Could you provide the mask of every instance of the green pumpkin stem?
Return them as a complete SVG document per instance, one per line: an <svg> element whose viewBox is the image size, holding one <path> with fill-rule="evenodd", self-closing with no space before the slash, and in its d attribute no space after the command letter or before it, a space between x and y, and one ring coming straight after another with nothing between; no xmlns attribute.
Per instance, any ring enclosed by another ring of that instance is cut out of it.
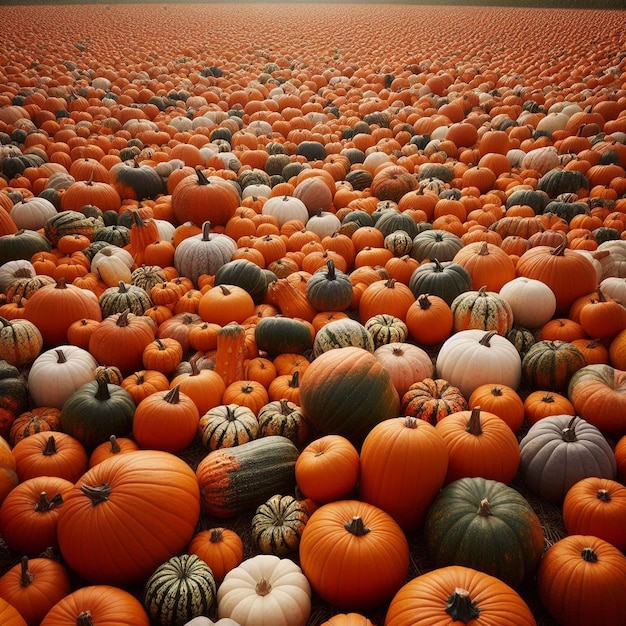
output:
<svg viewBox="0 0 626 626"><path fill-rule="evenodd" d="M79 614L76 619L76 626L93 626L94 624L92 616L90 611L86 610Z"/></svg>
<svg viewBox="0 0 626 626"><path fill-rule="evenodd" d="M181 385L177 384L163 396L164 401L170 404L178 404L180 401L180 386Z"/></svg>
<svg viewBox="0 0 626 626"><path fill-rule="evenodd" d="M103 484L99 486L95 486L89 485L84 484L79 487L82 493L90 498L94 506L98 504L108 500L112 490L111 487L107 483L103 483Z"/></svg>
<svg viewBox="0 0 626 626"><path fill-rule="evenodd" d="M21 557L20 564L21 564L20 585L21 588L27 588L32 582L34 578L33 574L28 568L29 558L25 555Z"/></svg>
<svg viewBox="0 0 626 626"><path fill-rule="evenodd" d="M480 610L475 603L471 601L469 592L466 589L456 588L453 594L450 595L446 603L445 612L449 614L453 621L460 621L466 624L475 619L479 616Z"/></svg>
<svg viewBox="0 0 626 626"><path fill-rule="evenodd" d="M370 529L366 527L361 517L359 516L354 516L351 520L344 525L345 529L352 534L356 536L362 536L370 532Z"/></svg>
<svg viewBox="0 0 626 626"><path fill-rule="evenodd" d="M476 436L480 436L483 433L481 423L480 416L481 406L476 406L472 408L470 416L465 429L468 433Z"/></svg>
<svg viewBox="0 0 626 626"><path fill-rule="evenodd" d="M597 562L598 558L597 553L590 547L586 547L581 552L581 557L584 561L589 562Z"/></svg>
<svg viewBox="0 0 626 626"><path fill-rule="evenodd" d="M110 400L110 394L108 388L108 383L105 378L101 378L96 381L97 383L97 390L95 395L95 399L101 401L106 401Z"/></svg>
<svg viewBox="0 0 626 626"><path fill-rule="evenodd" d="M480 516L487 517L491 515L492 515L490 504L487 498L483 498L480 502L479 507L477 512Z"/></svg>
<svg viewBox="0 0 626 626"><path fill-rule="evenodd" d="M562 433L562 437L563 441L568 442L568 443L577 441L574 424L577 418L575 415L569 422L567 427L563 429Z"/></svg>
<svg viewBox="0 0 626 626"><path fill-rule="evenodd" d="M35 511L40 512L44 512L49 511L57 505L62 504L63 498L60 493L55 495L52 499L48 499L46 491L40 493L39 499L35 506Z"/></svg>

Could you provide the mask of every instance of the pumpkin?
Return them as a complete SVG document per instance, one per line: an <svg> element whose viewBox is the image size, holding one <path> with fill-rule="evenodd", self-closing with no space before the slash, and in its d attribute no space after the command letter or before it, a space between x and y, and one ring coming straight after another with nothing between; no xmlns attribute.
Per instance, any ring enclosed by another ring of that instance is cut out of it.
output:
<svg viewBox="0 0 626 626"><path fill-rule="evenodd" d="M575 415L575 410L573 406L566 396L546 390L537 390L528 394L524 400L524 416L527 423L531 426L541 419L550 415L557 415L566 414L571 416Z"/></svg>
<svg viewBox="0 0 626 626"><path fill-rule="evenodd" d="M60 409L49 407L34 407L33 409L22 413L15 419L11 425L9 436L10 442L12 446L22 439L38 432L43 432L58 431L61 429L60 416Z"/></svg>
<svg viewBox="0 0 626 626"><path fill-rule="evenodd" d="M586 365L583 355L576 347L569 342L558 340L540 340L530 347L522 361L522 373L525 381L533 388L548 389L554 391L566 391L570 380L575 373Z"/></svg>
<svg viewBox="0 0 626 626"><path fill-rule="evenodd" d="M89 240L93 240L96 230L104 226L104 221L100 218L96 218L88 217L81 212L69 209L71 210L62 210L48 218L43 227L45 235L48 240L53 246L57 246L60 239L64 236L78 234L86 236ZM115 209L119 209L119 205Z"/></svg>
<svg viewBox="0 0 626 626"><path fill-rule="evenodd" d="M604 364L586 365L575 372L571 378L567 390L567 395L578 415L607 434L619 435L626 431L626 408L623 390L626 384L626 372Z"/></svg>
<svg viewBox="0 0 626 626"><path fill-rule="evenodd" d="M206 367L200 368L198 358L194 356L189 361L190 371L184 371L175 375L170 382L170 389L177 385L180 385L180 391L192 399L196 406L200 417L213 408L221 404L226 387L223 378L215 371Z"/></svg>
<svg viewBox="0 0 626 626"><path fill-rule="evenodd" d="M359 453L349 440L339 435L326 435L317 438L306 445L298 457L295 467L295 477L298 488L303 495L319 503L324 503L345 498L355 489L359 478Z"/></svg>
<svg viewBox="0 0 626 626"><path fill-rule="evenodd" d="M390 375L393 385L401 398L413 383L431 377L434 373L434 366L430 356L427 352L418 346L408 343L395 342L381 345L374 351L374 355L381 363Z"/></svg>
<svg viewBox="0 0 626 626"><path fill-rule="evenodd" d="M191 538L200 514L200 493L195 474L185 462L170 453L151 450L140 450L108 459L88 470L66 496L58 524L59 547L65 561L71 569L89 582L100 584L130 585L143 583L159 564L185 548ZM146 541L147 536L158 537L158 541Z"/></svg>
<svg viewBox="0 0 626 626"><path fill-rule="evenodd" d="M524 419L524 404L522 399L518 393L510 387L505 385L493 385L488 383L478 387L473 391L468 400L468 404L473 407L478 406L487 411L496 415L506 422L513 432L517 432L522 426Z"/></svg>
<svg viewBox="0 0 626 626"><path fill-rule="evenodd" d="M0 358L12 365L20 367L34 360L40 353L43 346L43 339L41 333L33 323L26 320L18 319L10 320L0 317Z"/></svg>
<svg viewBox="0 0 626 626"><path fill-rule="evenodd" d="M29 626L38 626L51 607L71 592L72 588L69 574L65 566L52 559L46 558L35 558L29 560L27 556L22 556L19 563L15 565L0 577L0 597L8 602L18 610Z"/></svg>
<svg viewBox="0 0 626 626"><path fill-rule="evenodd" d="M552 318L556 310L556 298L549 286L539 280L518 276L502 285L498 294L507 301L513 313L515 325L531 328L540 328Z"/></svg>
<svg viewBox="0 0 626 626"><path fill-rule="evenodd" d="M0 618L5 626L28 626L27 623L16 608L15 608L8 602L4 598L0 598Z"/></svg>
<svg viewBox="0 0 626 626"><path fill-rule="evenodd" d="M389 375L375 356L366 350L358 347L341 347L325 352L313 360L304 372L300 380L300 400L302 409L310 422L324 434L338 434L354 441L362 441L374 425L383 420L398 414L400 404L398 395ZM323 327L333 326L334 322ZM354 398L358 398L358 402L353 402Z"/></svg>
<svg viewBox="0 0 626 626"><path fill-rule="evenodd" d="M301 354L312 348L314 332L309 324L303 320L278 315L260 319L256 324L254 330L254 335L257 346L271 357L286 353L292 353Z"/></svg>
<svg viewBox="0 0 626 626"><path fill-rule="evenodd" d="M427 513L424 525L424 535L428 551L436 567L459 565L476 569L496 577L513 587L520 585L523 580L534 573L544 550L544 539L541 521L528 502L518 491L501 482L480 477L467 477L450 482L435 498Z"/></svg>
<svg viewBox="0 0 626 626"><path fill-rule="evenodd" d="M237 286L246 290L257 304L263 300L267 292L267 279L261 268L253 262L246 259L234 259L223 264L216 272L214 284L217 286L224 284Z"/></svg>
<svg viewBox="0 0 626 626"><path fill-rule="evenodd" d="M313 353L316 358L330 350L352 346L365 350L371 353L374 353L374 343L371 334L362 323L351 318L344 318L331 321L318 330L313 341Z"/></svg>
<svg viewBox="0 0 626 626"><path fill-rule="evenodd" d="M385 626L448 626L459 623L489 626L497 624L509 624L517 626L536 626L536 621L528 605L516 591L500 579L472 568L459 565L449 565L417 576L401 587L391 600L385 619Z"/></svg>
<svg viewBox="0 0 626 626"><path fill-rule="evenodd" d="M457 332L444 341L436 357L436 369L439 376L459 389L464 397L468 398L478 386L488 383L504 384L517 390L521 379L522 361L515 347L506 339L495 332L476 329L470 329Z"/></svg>
<svg viewBox="0 0 626 626"><path fill-rule="evenodd" d="M401 410L404 415L416 417L434 425L449 414L468 409L468 402L459 389L443 379L435 379L428 377L420 381L413 383L403 396Z"/></svg>
<svg viewBox="0 0 626 626"><path fill-rule="evenodd" d="M373 626L373 623L369 619L362 615L357 613L352 612L350 613L338 613L334 615L326 621L319 626Z"/></svg>
<svg viewBox="0 0 626 626"><path fill-rule="evenodd" d="M150 626L150 620L140 601L129 592L116 586L98 584L81 587L66 596L54 605L42 620L40 626L68 626L85 622L94 624L111 622L121 626Z"/></svg>
<svg viewBox="0 0 626 626"><path fill-rule="evenodd" d="M211 451L223 448L228 448L246 443L255 439L259 436L260 427L255 413L247 407L233 404L215 406L205 413L199 420L197 427L204 447Z"/></svg>
<svg viewBox="0 0 626 626"><path fill-rule="evenodd" d="M57 531L60 512L64 506L66 497L73 487L73 483L63 478L45 475L23 480L6 497L0 508L0 531L4 540L13 552L35 558L49 548L58 549Z"/></svg>
<svg viewBox="0 0 626 626"><path fill-rule="evenodd" d="M217 597L216 583L212 572L208 565L195 554L180 554L172 557L157 567L145 584L142 596L143 604L152 621L163 626L181 626L192 618L209 613Z"/></svg>
<svg viewBox="0 0 626 626"><path fill-rule="evenodd" d="M488 291L499 292L503 285L515 278L515 267L509 255L498 246L484 241L467 244L456 253L452 260L465 268L472 278L472 288L478 290L484 285Z"/></svg>
<svg viewBox="0 0 626 626"><path fill-rule="evenodd" d="M311 610L311 587L299 566L288 558L280 558L274 555L259 554L245 560L239 565L228 572L218 590L217 599L218 616L221 621L228 618L243 626L261 626L266 623L270 623L274 626L306 626Z"/></svg>
<svg viewBox="0 0 626 626"><path fill-rule="evenodd" d="M149 295L143 288L121 281L117 286L107 288L100 296L98 300L103 316L105 317L128 310L135 315L142 316L147 309L154 305Z"/></svg>
<svg viewBox="0 0 626 626"><path fill-rule="evenodd" d="M334 262L331 258L326 264L327 271L319 270L313 274L307 283L306 288L306 296L317 311L342 311L348 308L353 298L353 286L349 279L348 275L341 271L336 269Z"/></svg>
<svg viewBox="0 0 626 626"><path fill-rule="evenodd" d="M16 367L0 359L0 436L6 436L11 426L18 415L27 409L29 397L27 382Z"/></svg>
<svg viewBox="0 0 626 626"><path fill-rule="evenodd" d="M280 435L286 437L292 441L298 446L302 445L308 440L310 432L309 424L299 405L282 397L281 399L270 401L261 408L257 416L259 436L264 437L270 435Z"/></svg>
<svg viewBox="0 0 626 626"><path fill-rule="evenodd" d="M446 478L446 484L460 478L480 476L509 484L517 473L520 460L517 438L505 422L496 415L487 411L482 411L479 406L473 406L471 410L451 414L437 423L435 427L445 442L448 449L448 464Z"/></svg>
<svg viewBox="0 0 626 626"><path fill-rule="evenodd" d="M375 350L384 345L396 342L403 343L407 339L408 333L407 325L399 318L389 314L385 313L371 316L364 324L365 329L370 333L374 342Z"/></svg>
<svg viewBox="0 0 626 626"><path fill-rule="evenodd" d="M197 432L200 418L197 406L190 397L180 392L180 386L176 385L166 392L156 392L143 399L136 407L132 420L132 435L139 446L145 448L166 451L174 454L181 452L191 444Z"/></svg>
<svg viewBox="0 0 626 626"><path fill-rule="evenodd" d="M453 316L453 328L455 332L472 329L477 329L487 331L495 331L504 337L511 330L514 321L513 312L508 302L493 291L488 291L485 286L476 291L466 291L455 298L450 306Z"/></svg>
<svg viewBox="0 0 626 626"><path fill-rule="evenodd" d="M560 623L570 626L581 626L594 622L605 624L618 624L623 618L623 599L626 592L626 557L616 548L605 540L593 536L576 534L565 537L554 544L548 549L541 562L537 575L537 584L540 600L551 616Z"/></svg>
<svg viewBox="0 0 626 626"><path fill-rule="evenodd" d="M187 548L188 554L195 554L210 567L217 585L221 584L227 572L242 563L244 552L244 547L242 539L234 530L221 527L215 527L200 531L193 536Z"/></svg>
<svg viewBox="0 0 626 626"><path fill-rule="evenodd" d="M554 415L543 418L533 425L519 443L520 463L520 475L525 484L531 492L553 503L561 503L570 487L578 481L591 476L614 479L616 475L616 461L612 448L597 428L579 417L566 415Z"/></svg>
<svg viewBox="0 0 626 626"><path fill-rule="evenodd" d="M388 513L405 532L412 531L421 525L427 509L444 482L448 466L448 452L445 442L432 425L415 417L398 417L386 420L374 426L363 442L360 455L360 476L359 491L360 499L374 505Z"/></svg>
<svg viewBox="0 0 626 626"><path fill-rule="evenodd" d="M464 247L460 237L451 232L433 228L418 233L414 238L410 253L410 256L420 262L429 261L433 262L437 260L442 263L447 262L451 262L457 253Z"/></svg>
<svg viewBox="0 0 626 626"><path fill-rule="evenodd" d="M274 495L257 507L251 521L252 539L262 554L273 554L281 557L297 550L299 545L301 536L309 517L308 509L305 504L290 495Z"/></svg>
<svg viewBox="0 0 626 626"><path fill-rule="evenodd" d="M240 513L256 507L272 495L289 492L295 484L295 463L299 453L294 444L285 437L275 435L261 438L229 448L223 448L211 452L200 461L196 469L197 480L200 486L203 510L208 514L221 519L233 517Z"/></svg>
<svg viewBox="0 0 626 626"><path fill-rule="evenodd" d="M436 257L430 262L422 263L412 274L408 285L416 299L423 294L431 294L442 298L450 306L455 298L462 293L472 289L472 281L469 272L462 266L451 261L440 261Z"/></svg>
<svg viewBox="0 0 626 626"><path fill-rule="evenodd" d="M313 512L302 534L300 545L300 561L302 569L314 590L324 601L340 608L349 607L356 610L371 609L387 601L405 581L408 570L409 549L405 535L391 516L374 505L354 500L343 500L322 505Z"/></svg>
<svg viewBox="0 0 626 626"><path fill-rule="evenodd" d="M22 228L13 233L0 236L0 264L16 260L24 260L31 259L37 252L50 252L51 248L50 241L38 231Z"/></svg>
<svg viewBox="0 0 626 626"><path fill-rule="evenodd" d="M130 435L133 428L133 420L136 407L129 393L119 385L109 384L103 380L87 382L80 387L66 400L61 410L61 423L63 431L73 436L86 448L90 450L96 446L108 440L111 435L123 437Z"/></svg>
<svg viewBox="0 0 626 626"><path fill-rule="evenodd" d="M563 521L567 532L571 535L590 535L598 537L607 541L623 552L626 546L626 529L622 523L626 510L626 487L620 483L614 480L590 476L579 481L568 489L563 502Z"/></svg>
<svg viewBox="0 0 626 626"><path fill-rule="evenodd" d="M89 468L113 456L138 450L139 446L134 439L126 437L118 437L111 435L108 441L100 444L94 448L89 457Z"/></svg>

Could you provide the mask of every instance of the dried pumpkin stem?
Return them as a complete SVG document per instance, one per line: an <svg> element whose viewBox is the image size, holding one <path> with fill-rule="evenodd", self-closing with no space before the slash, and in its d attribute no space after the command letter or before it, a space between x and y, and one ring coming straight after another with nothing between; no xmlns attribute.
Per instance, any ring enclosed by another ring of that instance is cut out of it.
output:
<svg viewBox="0 0 626 626"><path fill-rule="evenodd" d="M28 568L29 558L25 555L21 557L20 564L21 564L20 583L20 588L26 588L33 582L34 576Z"/></svg>
<svg viewBox="0 0 626 626"><path fill-rule="evenodd" d="M90 498L94 506L108 500L109 497L112 491L111 487L106 482L98 486L88 485L84 484L79 487L82 493Z"/></svg>
<svg viewBox="0 0 626 626"><path fill-rule="evenodd" d="M79 614L76 619L76 626L93 626L94 624L93 619L91 613L87 610Z"/></svg>
<svg viewBox="0 0 626 626"><path fill-rule="evenodd" d="M268 581L264 577L256 584L256 593L260 596L265 596L270 593L272 588Z"/></svg>
<svg viewBox="0 0 626 626"><path fill-rule="evenodd" d="M481 408L482 407L478 406L473 407L468 421L465 430L470 434L477 436L481 435L483 433L481 424L480 415Z"/></svg>
<svg viewBox="0 0 626 626"><path fill-rule="evenodd" d="M563 429L562 433L562 437L563 441L568 442L573 442L577 441L574 424L577 418L575 415L569 422L567 427Z"/></svg>
<svg viewBox="0 0 626 626"><path fill-rule="evenodd" d="M56 442L54 435L50 435L47 440L45 446L43 450L43 456L51 456L57 453Z"/></svg>
<svg viewBox="0 0 626 626"><path fill-rule="evenodd" d="M597 553L590 547L586 547L581 552L581 557L584 561L589 562L597 562L598 558Z"/></svg>
<svg viewBox="0 0 626 626"><path fill-rule="evenodd" d="M446 603L445 612L450 615L453 621L460 621L466 624L479 616L480 610L475 603L471 601L469 591L460 588L456 588L453 594L450 595Z"/></svg>
<svg viewBox="0 0 626 626"><path fill-rule="evenodd" d="M487 517L491 515L492 515L490 504L487 498L483 498L480 502L479 507L477 512L480 516Z"/></svg>
<svg viewBox="0 0 626 626"><path fill-rule="evenodd" d="M46 491L40 493L39 499L35 506L35 511L40 512L44 512L49 511L55 507L63 502L63 498L60 493L55 495L52 499L48 499Z"/></svg>
<svg viewBox="0 0 626 626"><path fill-rule="evenodd" d="M370 529L366 527L361 517L359 516L355 516L343 526L351 533L356 536L362 536L370 532Z"/></svg>

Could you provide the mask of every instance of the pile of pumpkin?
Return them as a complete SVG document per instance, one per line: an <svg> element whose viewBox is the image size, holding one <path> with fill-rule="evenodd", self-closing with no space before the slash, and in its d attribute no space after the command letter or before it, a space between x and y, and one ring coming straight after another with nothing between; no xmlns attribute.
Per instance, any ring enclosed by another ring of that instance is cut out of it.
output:
<svg viewBox="0 0 626 626"><path fill-rule="evenodd" d="M411 626L435 623L536 624L520 589L530 581L551 620L563 625L624 624L626 584L626 65L620 47L602 47L590 78L587 56L577 64L537 65L524 85L506 54L477 71L472 62L433 63L425 56L382 67L333 50L322 53L303 35L300 62L266 51L227 52L213 65L187 44L183 58L160 67L156 55L138 55L132 73L108 64L106 36L86 32L84 40L38 59L28 46L10 50L0 69L0 531L6 549L0 570L0 621L6 625L128 624L253 626L310 625L314 604L329 606L327 625ZM531 497L560 511L568 535L548 545ZM411 578L411 544L424 545L433 569ZM316 22L319 13L301 7L290 24ZM475 39L468 19L458 27L457 44ZM227 8L214 6L212 20L227 19ZM127 8L89 8L121 17ZM122 23L100 16L104 31Z"/></svg>

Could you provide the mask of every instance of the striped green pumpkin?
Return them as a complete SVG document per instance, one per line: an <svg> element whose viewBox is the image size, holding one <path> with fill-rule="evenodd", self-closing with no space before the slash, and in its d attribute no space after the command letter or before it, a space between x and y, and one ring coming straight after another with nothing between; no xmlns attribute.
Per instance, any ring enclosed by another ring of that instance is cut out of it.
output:
<svg viewBox="0 0 626 626"><path fill-rule="evenodd" d="M409 287L416 298L423 294L437 295L442 298L450 305L458 295L472 289L472 280L468 271L461 265L452 261L445 261L441 262L436 258L431 262L422 263L413 273L409 281Z"/></svg>
<svg viewBox="0 0 626 626"><path fill-rule="evenodd" d="M284 556L297 550L300 542L300 538L309 516L306 506L300 501L290 495L274 495L258 507L252 519L252 537L259 550L264 554L273 554L277 556Z"/></svg>
<svg viewBox="0 0 626 626"><path fill-rule="evenodd" d="M345 318L330 322L325 325L316 333L313 345L314 358L332 349L347 347L356 347L361 348L373 353L375 348L374 342L371 333L359 322L350 318Z"/></svg>
<svg viewBox="0 0 626 626"><path fill-rule="evenodd" d="M135 285L120 282L117 287L109 287L99 296L99 304L102 312L102 316L105 317L128 310L135 315L143 315L146 310L153 306L152 300L146 290Z"/></svg>
<svg viewBox="0 0 626 626"><path fill-rule="evenodd" d="M234 404L218 405L211 409L200 418L199 425L199 433L204 447L211 451L223 448L230 448L256 439L259 434L259 423L253 411L247 407Z"/></svg>
<svg viewBox="0 0 626 626"><path fill-rule="evenodd" d="M570 379L580 369L586 365L586 361L582 353L572 343L556 340L540 340L529 349L522 361L522 374L525 381L533 388L554 391L563 391L567 390Z"/></svg>
<svg viewBox="0 0 626 626"><path fill-rule="evenodd" d="M44 226L44 232L46 237L54 247L55 247L62 236L67 235L82 235L86 237L91 241L93 240L96 232L105 226L101 217L96 218L89 217L78 211L66 210L58 213L47 220Z"/></svg>
<svg viewBox="0 0 626 626"><path fill-rule="evenodd" d="M510 304L496 292L487 291L486 287L482 287L477 291L473 290L461 294L455 298L451 305L454 321L454 332L472 329L476 329L488 331L495 331L504 337L512 329L514 318Z"/></svg>
<svg viewBox="0 0 626 626"><path fill-rule="evenodd" d="M295 464L299 454L298 448L286 437L275 435L260 438L231 448L212 451L200 461L196 469L196 474L200 486L202 506L205 513L221 519L227 519L254 508L277 493L288 493L295 488Z"/></svg>
<svg viewBox="0 0 626 626"><path fill-rule="evenodd" d="M364 327L371 335L374 343L375 349L383 345L391 343L401 343L405 342L408 336L408 329L404 321L392 315L383 313L373 316L365 322Z"/></svg>
<svg viewBox="0 0 626 626"><path fill-rule="evenodd" d="M164 626L182 626L195 617L208 614L215 601L217 593L216 584L213 574L208 565L195 554L183 554L178 556L174 556L157 568L147 581L144 591L144 605L154 623Z"/></svg>

